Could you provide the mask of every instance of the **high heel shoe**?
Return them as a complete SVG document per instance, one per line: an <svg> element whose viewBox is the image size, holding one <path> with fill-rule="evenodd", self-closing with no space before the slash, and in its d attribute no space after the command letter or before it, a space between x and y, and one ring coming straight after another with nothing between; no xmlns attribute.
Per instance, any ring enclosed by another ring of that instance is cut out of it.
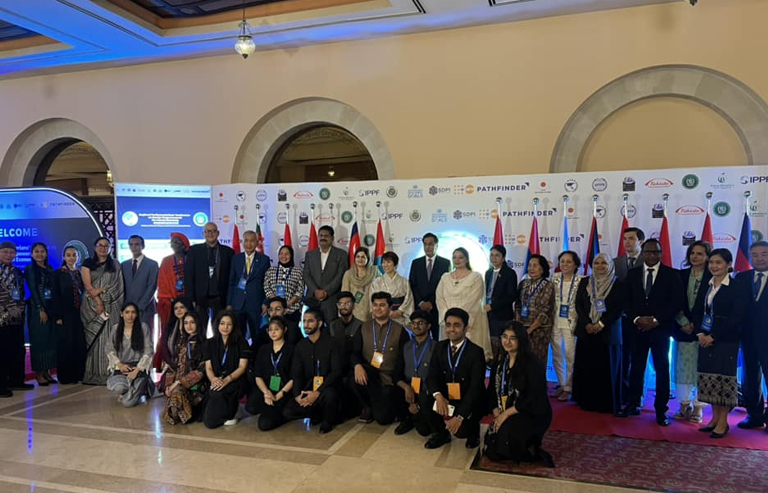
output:
<svg viewBox="0 0 768 493"><path fill-rule="evenodd" d="M710 433L709 437L715 439L719 439L724 437L728 434L729 430L729 425L726 425L726 430L722 433L717 433L713 431Z"/></svg>
<svg viewBox="0 0 768 493"><path fill-rule="evenodd" d="M707 433L712 432L715 428L715 426L704 426L699 428L698 427L698 431Z"/></svg>

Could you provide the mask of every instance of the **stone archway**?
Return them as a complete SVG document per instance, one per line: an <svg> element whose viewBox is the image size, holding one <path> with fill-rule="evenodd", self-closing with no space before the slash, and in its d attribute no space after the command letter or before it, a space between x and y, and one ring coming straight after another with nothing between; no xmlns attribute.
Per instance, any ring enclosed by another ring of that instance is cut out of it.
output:
<svg viewBox="0 0 768 493"><path fill-rule="evenodd" d="M0 182L8 186L29 186L33 185L40 167L49 153L67 143L82 141L91 145L103 158L108 167L112 172L113 179L117 181L116 171L111 157L104 144L90 129L75 121L62 118L52 118L35 123L20 133L10 146L0 165Z"/></svg>
<svg viewBox="0 0 768 493"><path fill-rule="evenodd" d="M258 121L246 136L237 154L232 174L232 182L261 183L265 182L268 169L276 154L290 138L303 131L319 124L328 124L341 127L356 137L368 150L376 168L379 179L391 179L395 177L393 161L385 141L374 124L354 108L344 103L330 99L313 97L295 100L284 104L271 111Z"/></svg>
<svg viewBox="0 0 768 493"><path fill-rule="evenodd" d="M768 164L768 156L768 104L745 84L726 74L702 67L687 65L665 65L642 69L623 76L605 85L583 102L570 118L559 135L550 163L550 172L573 172L578 171L580 157L593 132L608 117L631 103L647 98L660 97L678 97L688 99L706 106L716 112L732 126L744 146L749 164Z"/></svg>

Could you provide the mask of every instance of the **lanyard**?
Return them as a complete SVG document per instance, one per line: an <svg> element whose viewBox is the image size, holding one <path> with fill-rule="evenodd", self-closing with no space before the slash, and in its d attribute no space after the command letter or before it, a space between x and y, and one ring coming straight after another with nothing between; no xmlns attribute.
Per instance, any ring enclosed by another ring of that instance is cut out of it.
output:
<svg viewBox="0 0 768 493"><path fill-rule="evenodd" d="M372 322L373 348L374 352L377 352L378 348L377 338L376 331L376 323L375 321ZM383 352L386 350L388 338L392 327L392 320L390 319L389 325L382 345L381 352Z"/></svg>
<svg viewBox="0 0 768 493"><path fill-rule="evenodd" d="M530 289L531 284L529 284L529 294L525 300L524 305L529 305L531 299L532 299L543 284L545 280L546 279L541 279L533 290L532 293Z"/></svg>
<svg viewBox="0 0 768 493"><path fill-rule="evenodd" d="M182 278L183 269L184 263L179 264L177 259L175 255L173 256L174 266L174 271L176 279L178 280Z"/></svg>
<svg viewBox="0 0 768 493"><path fill-rule="evenodd" d="M574 274L572 278L571 283L569 290L567 302L566 304L570 306L571 304L574 288L576 284L576 275ZM561 280L560 285L560 302L562 305L564 300L563 295L563 286L565 282L564 278L564 274L561 274L560 279Z"/></svg>
<svg viewBox="0 0 768 493"><path fill-rule="evenodd" d="M82 284L82 280L80 276L78 271L75 269L69 269L67 266L66 269L73 283L78 289L78 290L81 294L83 290Z"/></svg>
<svg viewBox="0 0 768 493"><path fill-rule="evenodd" d="M501 395L507 395L507 386L506 377L509 370L509 355L507 355L504 360L501 378Z"/></svg>
<svg viewBox="0 0 768 493"><path fill-rule="evenodd" d="M219 261L219 248L217 243L217 246L213 248L214 252L214 263L213 265L214 267L218 265ZM209 262L210 260L210 254L209 256ZM209 263L209 267L211 266Z"/></svg>
<svg viewBox="0 0 768 493"><path fill-rule="evenodd" d="M187 348L188 360L191 360L191 341L188 341L187 344Z"/></svg>
<svg viewBox="0 0 768 493"><path fill-rule="evenodd" d="M457 356L455 364L452 363L451 358L451 348L452 346L450 342L447 346L448 362L449 367L453 375L453 379L455 382L455 374L459 364L460 360L467 345L466 339L465 340Z"/></svg>
<svg viewBox="0 0 768 493"><path fill-rule="evenodd" d="M413 351L414 374L418 374L419 369L426 353L428 349L432 342L432 339L428 337L425 343L420 356L417 360L416 353L416 348L417 344L414 338Z"/></svg>
<svg viewBox="0 0 768 493"><path fill-rule="evenodd" d="M280 282L280 276L281 270L283 267L279 265L278 265L276 269L275 282L276 285L282 284ZM283 284L286 284L290 277L290 275L293 269L293 267L289 267L291 268L288 268L288 272L283 277Z"/></svg>
<svg viewBox="0 0 768 493"><path fill-rule="evenodd" d="M315 376L320 376L320 359L316 360L316 371Z"/></svg>
<svg viewBox="0 0 768 493"><path fill-rule="evenodd" d="M225 349L221 363L222 370L223 370L225 365L228 353L228 347Z"/></svg>
<svg viewBox="0 0 768 493"><path fill-rule="evenodd" d="M495 270L491 273L491 281L489 284L488 289L486 295L489 299L492 295L492 293L499 276L500 276L500 269L497 273Z"/></svg>
<svg viewBox="0 0 768 493"><path fill-rule="evenodd" d="M591 284L592 298L593 300L597 300L596 284L595 277L591 275ZM610 285L612 285L615 281L616 277L614 275L611 280Z"/></svg>
<svg viewBox="0 0 768 493"><path fill-rule="evenodd" d="M274 355L270 352L270 358L274 371L274 375L278 375L278 369L277 369L283 354L280 351L279 357L278 355L277 360L274 359ZM319 365L319 360L318 362L318 367Z"/></svg>

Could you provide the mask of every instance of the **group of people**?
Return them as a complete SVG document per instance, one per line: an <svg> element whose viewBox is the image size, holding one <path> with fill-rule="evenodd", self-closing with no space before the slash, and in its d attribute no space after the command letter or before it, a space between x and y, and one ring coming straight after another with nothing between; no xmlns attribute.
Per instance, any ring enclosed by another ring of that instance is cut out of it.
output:
<svg viewBox="0 0 768 493"><path fill-rule="evenodd" d="M365 246L357 250L351 267L346 252L334 246L334 229L323 225L318 232L319 248L307 253L302 267L295 265L292 246L281 246L276 266L261 252L257 233L246 231L241 254L220 243L216 223L204 226L204 242L191 246L187 236L173 232L170 244L174 253L159 264L143 255L144 239L133 235L128 242L132 258L120 264L112 258L110 240L97 238L93 254L79 266L77 249L65 248L60 269L52 269L44 243L32 245L32 262L23 273L13 265L16 249L9 241L0 245L0 397L32 386L24 382L24 321L29 327L31 360L38 386L56 382L50 371L55 368L58 382L106 385L126 408L163 393L168 398L163 418L170 425L199 420L210 428L237 423L240 400L247 397L245 411L258 416L258 428L269 431L292 419L309 418L324 434L346 418L383 424L398 422L395 433L405 434L415 427L432 449L460 436L470 448L479 444L480 419L489 414L494 418L485 441L485 453L492 459L552 462L540 445L553 417L549 397L574 401L584 409L624 417L640 414L645 390L644 378L649 351L656 371L655 413L658 425L669 425L670 380L674 377L680 408L674 417L701 423L705 402L713 405L712 419L699 429L718 439L728 433L727 413L737 405L737 363L740 346L745 354L744 393L749 417L738 426L757 429L767 422L761 379L768 371L768 331L763 329L768 296L764 294L768 267L768 242L754 242L749 253L754 269L731 277L732 253L698 240L687 248L686 269L679 271L661 264L661 244L634 227L624 231L625 255L614 259L603 253L592 258L590 276L577 274L582 262L573 250L560 253L554 274L545 256L531 255L522 282L508 265L504 245L490 248L490 268L483 274L473 271L465 248L454 249L451 261L437 255L438 237L428 232L422 239L424 255L412 261L408 278L398 273L399 255L386 251L378 270ZM558 382L548 397L545 367L550 349ZM156 313L161 327L157 349L153 346ZM670 338L675 340L671 376L669 356ZM212 319L212 337L206 332Z"/></svg>

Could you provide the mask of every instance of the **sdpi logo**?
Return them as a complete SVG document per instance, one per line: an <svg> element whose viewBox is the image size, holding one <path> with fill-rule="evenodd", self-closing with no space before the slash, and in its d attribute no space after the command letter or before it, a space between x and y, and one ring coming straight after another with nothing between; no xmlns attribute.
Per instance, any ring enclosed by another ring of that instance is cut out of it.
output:
<svg viewBox="0 0 768 493"><path fill-rule="evenodd" d="M683 177L682 181L683 187L690 190L696 188L699 184L699 179L697 175L693 174L688 174Z"/></svg>
<svg viewBox="0 0 768 493"><path fill-rule="evenodd" d="M330 190L327 188L321 188L319 192L319 197L323 200L327 200L330 198L331 194Z"/></svg>
<svg viewBox="0 0 768 493"><path fill-rule="evenodd" d="M720 217L724 217L728 215L731 211L731 207L729 203L725 202L718 202L714 205L713 210L716 216Z"/></svg>

